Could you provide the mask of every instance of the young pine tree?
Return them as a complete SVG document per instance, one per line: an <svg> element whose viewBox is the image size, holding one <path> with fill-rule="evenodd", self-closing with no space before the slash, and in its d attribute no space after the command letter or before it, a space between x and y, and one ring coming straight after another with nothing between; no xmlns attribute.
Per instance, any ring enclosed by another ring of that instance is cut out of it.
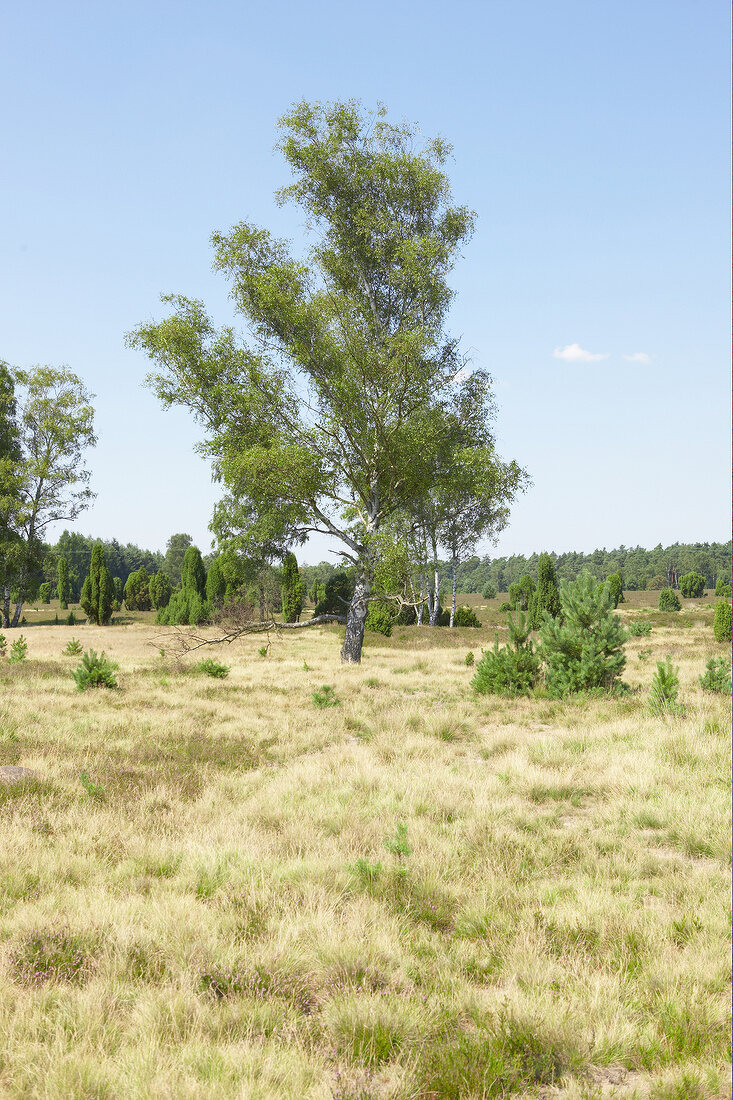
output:
<svg viewBox="0 0 733 1100"><path fill-rule="evenodd" d="M112 613L114 598L114 586L111 574L106 564L103 546L101 542L96 542L92 550L90 572L84 582L80 602L89 620L97 625L106 625L110 620Z"/></svg>
<svg viewBox="0 0 733 1100"><path fill-rule="evenodd" d="M71 595L71 587L67 557L61 556L58 561L57 572L57 593L60 603L60 608L64 610L68 609L68 605Z"/></svg>
<svg viewBox="0 0 733 1100"><path fill-rule="evenodd" d="M282 580L282 608L283 622L292 623L299 621L304 601L304 584L299 572L296 558L293 552L288 552L283 559Z"/></svg>
<svg viewBox="0 0 733 1100"><path fill-rule="evenodd" d="M546 553L542 553L539 558L538 565L538 577L537 586L530 605L530 614L531 626L534 631L539 630L543 622L545 613L554 619L561 617L561 606L553 559Z"/></svg>
<svg viewBox="0 0 733 1100"><path fill-rule="evenodd" d="M621 649L626 639L626 633L618 616L613 613L610 595L605 585L599 585L590 573L584 572L575 581L561 587L560 597L563 620L546 618L540 630L541 654L544 659L546 683L551 696L561 697L574 692L597 688L613 690L627 661Z"/></svg>

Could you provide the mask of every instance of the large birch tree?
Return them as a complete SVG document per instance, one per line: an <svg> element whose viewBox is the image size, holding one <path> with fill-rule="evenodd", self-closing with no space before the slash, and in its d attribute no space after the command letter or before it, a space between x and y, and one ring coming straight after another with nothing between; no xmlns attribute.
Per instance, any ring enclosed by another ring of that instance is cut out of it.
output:
<svg viewBox="0 0 733 1100"><path fill-rule="evenodd" d="M281 150L295 178L277 197L300 207L312 236L304 258L297 258L288 244L246 221L213 236L215 267L228 278L235 307L247 322L249 339L241 343L231 328L215 329L202 303L180 296L166 296L174 312L160 323L140 324L128 338L132 346L144 349L157 366L149 381L164 403L187 405L204 425L216 477L252 505L251 539L262 535L293 545L315 531L339 540L343 558L355 566L356 584L347 613L342 661L359 662L377 560L380 530L398 513L415 514L435 484L450 448L450 404L463 382L457 342L444 329L453 294L447 279L473 229L474 214L453 202L445 167L451 148L441 139L424 141L415 127L388 123L383 109L369 116L354 101L325 106L301 102L281 120Z"/></svg>

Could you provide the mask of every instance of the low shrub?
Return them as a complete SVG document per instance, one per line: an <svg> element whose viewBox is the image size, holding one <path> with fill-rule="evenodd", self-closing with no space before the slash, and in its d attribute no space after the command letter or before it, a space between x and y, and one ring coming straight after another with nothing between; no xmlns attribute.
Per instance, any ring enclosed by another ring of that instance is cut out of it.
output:
<svg viewBox="0 0 733 1100"><path fill-rule="evenodd" d="M729 662L722 658L711 658L706 665L706 672L698 678L703 691L730 695L732 690L731 669Z"/></svg>
<svg viewBox="0 0 733 1100"><path fill-rule="evenodd" d="M312 691L312 701L317 708L321 709L341 705L335 694L334 688L329 685L323 685L320 690Z"/></svg>
<svg viewBox="0 0 733 1100"><path fill-rule="evenodd" d="M383 603L375 602L369 604L368 612L365 621L365 629L382 634L383 636L390 637L392 633L393 626L397 617L396 608Z"/></svg>
<svg viewBox="0 0 733 1100"><path fill-rule="evenodd" d="M214 678L218 678L222 679L227 677L231 668L211 658L207 658L196 665L196 671Z"/></svg>
<svg viewBox="0 0 733 1100"><path fill-rule="evenodd" d="M627 630L630 636L638 637L649 636L652 631L652 624L649 622L642 622L632 622L627 626Z"/></svg>
<svg viewBox="0 0 733 1100"><path fill-rule="evenodd" d="M89 976L92 960L88 938L61 929L55 931L39 930L28 933L10 952L10 972L16 980L28 984L35 985L48 981L80 983Z"/></svg>
<svg viewBox="0 0 733 1100"><path fill-rule="evenodd" d="M658 610L663 611L676 612L681 609L680 601L675 591L672 588L666 587L660 591L658 601Z"/></svg>
<svg viewBox="0 0 733 1100"><path fill-rule="evenodd" d="M83 691L93 687L97 688L102 687L110 689L116 689L118 685L114 672L119 668L118 664L109 660L104 653L98 654L92 648L83 655L81 664L71 673L78 691Z"/></svg>
<svg viewBox="0 0 733 1100"><path fill-rule="evenodd" d="M503 601L500 605L498 609L501 613L507 612L507 613L512 611L513 607L511 603L507 601Z"/></svg>
<svg viewBox="0 0 733 1100"><path fill-rule="evenodd" d="M78 621L74 614L72 609L67 617L65 621L66 625L71 626L77 625Z"/></svg>
<svg viewBox="0 0 733 1100"><path fill-rule="evenodd" d="M27 657L27 642L22 634L10 645L10 654L9 661L12 663L19 663L25 661Z"/></svg>
<svg viewBox="0 0 733 1100"><path fill-rule="evenodd" d="M81 642L77 639L72 638L67 644L65 648L62 651L62 655L69 656L77 656L81 654L83 649Z"/></svg>
<svg viewBox="0 0 733 1100"><path fill-rule="evenodd" d="M534 650L526 615L520 611L513 617L508 615L509 644L500 648L497 634L492 649L485 652L476 667L476 672L471 682L474 691L480 694L496 694L508 697L530 694L538 681L540 662Z"/></svg>
<svg viewBox="0 0 733 1100"><path fill-rule="evenodd" d="M496 598L497 594L497 590L495 586L491 583L487 583L483 588L481 593L483 598L489 600Z"/></svg>
<svg viewBox="0 0 733 1100"><path fill-rule="evenodd" d="M681 594L685 598L699 598L703 596L705 591L705 577L701 574L693 570L683 575L679 579L679 586Z"/></svg>
<svg viewBox="0 0 733 1100"><path fill-rule="evenodd" d="M473 651L469 651L466 655L465 660L465 664L470 667L474 664L475 657Z"/></svg>
<svg viewBox="0 0 733 1100"><path fill-rule="evenodd" d="M649 709L652 714L658 716L683 713L683 708L677 703L677 699L679 687L678 668L673 668L669 656L665 662L657 661L657 670L651 684L649 699Z"/></svg>
<svg viewBox="0 0 733 1100"><path fill-rule="evenodd" d="M731 642L732 638L732 616L731 603L727 601L716 602L714 615L713 628L715 640L719 642Z"/></svg>
<svg viewBox="0 0 733 1100"><path fill-rule="evenodd" d="M547 688L551 696L559 698L573 693L598 689L608 692L615 691L625 664L623 645L627 637L619 616L613 612L611 596L605 584L599 585L590 572L584 572L574 581L562 585L560 592L562 619L545 616L540 632L541 647L540 654L545 664L544 674Z"/></svg>
<svg viewBox="0 0 733 1100"><path fill-rule="evenodd" d="M717 578L715 586L715 597L731 599L731 578L728 576L722 575Z"/></svg>
<svg viewBox="0 0 733 1100"><path fill-rule="evenodd" d="M472 609L466 605L462 605L456 609L454 620L454 627L469 627L480 628L482 624Z"/></svg>
<svg viewBox="0 0 733 1100"><path fill-rule="evenodd" d="M4 657L6 652L7 642L6 637L2 634L0 634L0 657Z"/></svg>

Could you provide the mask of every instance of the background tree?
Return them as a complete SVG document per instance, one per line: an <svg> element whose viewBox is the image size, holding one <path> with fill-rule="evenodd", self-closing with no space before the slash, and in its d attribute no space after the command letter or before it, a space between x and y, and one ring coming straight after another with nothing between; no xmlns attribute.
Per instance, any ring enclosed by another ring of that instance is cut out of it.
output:
<svg viewBox="0 0 733 1100"><path fill-rule="evenodd" d="M150 578L149 587L149 594L152 605L155 610L167 607L172 594L172 588L171 583L166 572L159 570L154 576Z"/></svg>
<svg viewBox="0 0 733 1100"><path fill-rule="evenodd" d="M121 576L113 576L113 592L114 596L113 601L113 611L119 611L124 601L124 587Z"/></svg>
<svg viewBox="0 0 733 1100"><path fill-rule="evenodd" d="M89 574L83 584L81 595L81 605L90 622L99 625L105 625L109 623L112 613L114 598L114 586L111 574L106 564L102 543L98 541L93 548Z"/></svg>
<svg viewBox="0 0 733 1100"><path fill-rule="evenodd" d="M542 624L545 614L557 619L561 614L561 607L553 560L549 554L544 553L539 556L537 586L530 605L530 625L532 630L537 631Z"/></svg>
<svg viewBox="0 0 733 1100"><path fill-rule="evenodd" d="M282 575L282 611L283 621L287 623L293 623L298 621L303 607L304 593L304 585L298 569L295 553L287 552L283 560Z"/></svg>
<svg viewBox="0 0 733 1100"><path fill-rule="evenodd" d="M51 584L48 582L44 582L39 585L38 594L39 601L45 604L50 603L51 593Z"/></svg>
<svg viewBox="0 0 733 1100"><path fill-rule="evenodd" d="M453 204L444 168L450 149L440 138L421 144L416 128L390 125L381 110L377 117L365 116L355 102L325 106L300 103L281 122L284 134L280 147L296 178L279 196L297 203L318 236L305 262L293 258L286 244L253 225L240 223L227 234L214 234L215 266L231 280L233 301L248 322L253 342L240 347L231 328L215 331L200 301L170 296L175 313L160 324L140 325L128 340L146 351L159 368L150 381L164 403L189 406L207 430L206 451L214 461L215 476L255 505L251 534L258 541L258 526L276 527L287 546L315 531L331 535L342 543L342 556L355 567L354 594L348 609L342 660L359 662L375 564L375 535L395 512L414 513L433 487L449 446L448 403L462 384L456 341L444 334L444 322L453 295L446 281L461 247L472 232L473 214Z"/></svg>
<svg viewBox="0 0 733 1100"><path fill-rule="evenodd" d="M70 371L43 366L29 371L16 371L16 381L22 385L24 394L19 417L21 456L21 477L14 526L20 548L14 580L17 586L17 600L11 626L16 627L19 621L29 581L42 556L42 536L48 524L75 519L94 497L88 486L90 475L83 462L84 449L95 444L91 398L79 378Z"/></svg>
<svg viewBox="0 0 733 1100"><path fill-rule="evenodd" d="M128 576L124 589L124 601L128 610L149 611L152 605L149 587L150 578L145 567L143 566Z"/></svg>
<svg viewBox="0 0 733 1100"><path fill-rule="evenodd" d="M68 609L68 605L71 595L71 588L69 576L69 568L67 558L61 555L58 560L57 571L58 575L57 588L57 594L60 604L60 608L64 610Z"/></svg>
<svg viewBox="0 0 733 1100"><path fill-rule="evenodd" d="M183 533L173 534L167 541L165 557L162 568L168 577L173 587L181 583L181 574L184 556L189 547L193 545L193 539L189 534Z"/></svg>
<svg viewBox="0 0 733 1100"><path fill-rule="evenodd" d="M623 580L620 573L614 572L607 577L606 584L613 607L617 609L619 602L624 602L623 591Z"/></svg>
<svg viewBox="0 0 733 1100"><path fill-rule="evenodd" d="M167 605L158 611L156 622L178 625L186 624L195 625L207 619L211 612L211 608L205 598L206 584L206 572L200 551L194 546L189 546L184 555L181 570L181 588L173 593Z"/></svg>
<svg viewBox="0 0 733 1100"><path fill-rule="evenodd" d="M679 577L679 586L681 594L685 598L699 598L703 596L705 591L705 576L694 570L693 570Z"/></svg>
<svg viewBox="0 0 733 1100"><path fill-rule="evenodd" d="M20 430L17 415L17 405L15 393L15 380L7 363L0 361L0 582L3 594L3 625L6 629L10 624L11 583L17 572L22 552L22 544L20 538L20 511L22 482L22 454Z"/></svg>

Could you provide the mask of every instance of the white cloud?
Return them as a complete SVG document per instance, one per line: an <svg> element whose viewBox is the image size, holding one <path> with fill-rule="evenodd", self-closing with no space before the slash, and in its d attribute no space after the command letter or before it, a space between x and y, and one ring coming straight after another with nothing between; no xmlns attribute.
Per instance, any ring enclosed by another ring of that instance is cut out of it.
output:
<svg viewBox="0 0 733 1100"><path fill-rule="evenodd" d="M561 348L556 348L553 353L554 358L561 359L567 362L593 362L603 360L609 357L609 353L593 353L581 348L579 344L575 343Z"/></svg>
<svg viewBox="0 0 733 1100"><path fill-rule="evenodd" d="M649 354L642 352L636 352L632 354L626 354L622 357L629 362L636 362L644 364L649 364L652 358Z"/></svg>

